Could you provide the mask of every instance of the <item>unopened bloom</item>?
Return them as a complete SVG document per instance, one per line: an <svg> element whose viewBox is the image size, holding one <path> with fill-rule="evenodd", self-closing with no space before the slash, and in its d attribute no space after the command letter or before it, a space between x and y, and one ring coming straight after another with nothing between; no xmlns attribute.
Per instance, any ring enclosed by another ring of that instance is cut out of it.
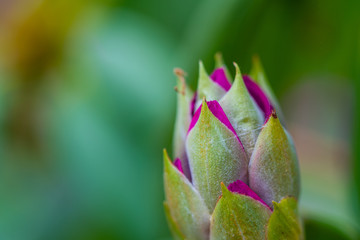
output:
<svg viewBox="0 0 360 240"><path fill-rule="evenodd" d="M173 163L164 150L164 178L166 199L164 205L169 224L175 238L180 239L302 239L302 234L300 220L297 213L297 200L299 196L299 173L297 157L291 137L282 125L277 102L267 82L259 62L255 61L251 76L242 76L238 67L235 63L236 75L232 84L227 68L218 56L217 67L210 77L200 61L198 87L194 94L186 85L183 72L177 68L175 72L178 77L177 92L177 113L174 137L174 159Z"/></svg>

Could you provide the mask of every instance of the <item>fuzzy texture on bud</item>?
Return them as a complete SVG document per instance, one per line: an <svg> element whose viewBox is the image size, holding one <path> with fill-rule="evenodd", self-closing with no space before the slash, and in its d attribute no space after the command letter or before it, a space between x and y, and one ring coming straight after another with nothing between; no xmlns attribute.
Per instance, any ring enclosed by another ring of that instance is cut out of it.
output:
<svg viewBox="0 0 360 240"><path fill-rule="evenodd" d="M179 69L174 70L179 80L176 89L178 94L177 113L174 137L174 163L164 150L165 211L169 225L175 239L297 239L303 239L303 233L297 207L300 186L298 162L292 139L284 127L281 111L264 74L258 58L254 58L254 65L250 76L242 76L239 67L234 63L236 75L233 82L227 68L224 64L220 54L216 54L216 68L209 77L201 61L199 65L198 89L193 93L186 85L183 71Z"/></svg>

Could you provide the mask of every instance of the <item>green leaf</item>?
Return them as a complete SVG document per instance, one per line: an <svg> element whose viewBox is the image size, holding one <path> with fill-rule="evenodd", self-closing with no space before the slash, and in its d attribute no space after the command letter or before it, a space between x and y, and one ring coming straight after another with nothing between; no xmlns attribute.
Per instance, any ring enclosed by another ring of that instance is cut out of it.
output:
<svg viewBox="0 0 360 240"><path fill-rule="evenodd" d="M174 71L177 76L177 84L176 88L177 92L177 108L173 140L174 158L180 158L184 172L187 177L190 177L190 172L185 149L185 142L188 128L190 124L191 118L191 111L190 107L192 99L194 93L189 88L186 84L184 76L184 72L180 69L175 69Z"/></svg>
<svg viewBox="0 0 360 240"><path fill-rule="evenodd" d="M201 100L202 100L204 96L208 101L211 100L219 100L226 92L226 91L213 81L210 78L203 64L200 60L199 65L199 70L198 89L197 87L198 94L197 98L198 100L196 104L196 109L201 104Z"/></svg>
<svg viewBox="0 0 360 240"><path fill-rule="evenodd" d="M195 187L200 193L204 200L210 212L214 209L216 202L221 194L220 182L227 184L239 179L247 183L247 171L248 161L245 153L234 133L217 118L213 115L204 99L199 118L196 124L189 133L187 138L186 145L192 176L192 180Z"/></svg>
<svg viewBox="0 0 360 240"><path fill-rule="evenodd" d="M256 193L270 206L272 206L272 201L278 202L283 198L287 196L293 196L298 198L300 185L298 161L295 151L288 137L275 113L273 113L270 117L258 136L254 151L249 164L249 187Z"/></svg>
<svg viewBox="0 0 360 240"><path fill-rule="evenodd" d="M223 194L216 206L212 216L210 231L210 240L222 240L241 239L252 240L265 239L267 223L271 215L271 212L268 207L256 200L248 196L230 192L223 183L222 186L222 190Z"/></svg>
<svg viewBox="0 0 360 240"><path fill-rule="evenodd" d="M251 97L243 81L241 73L238 64L234 63L236 69L236 73L235 80L230 90L226 94L220 101L220 104L228 117L238 136L239 136L247 154L247 157L250 159L252 153L259 133L261 129L260 128L263 122L263 116Z"/></svg>
<svg viewBox="0 0 360 240"><path fill-rule="evenodd" d="M300 218L298 214L297 200L292 197L286 197L279 202L281 203L273 202L274 210L271 216L268 224L267 233L267 240L297 240L304 239L302 227Z"/></svg>
<svg viewBox="0 0 360 240"><path fill-rule="evenodd" d="M253 59L253 63L252 68L249 75L250 75L253 80L259 85L268 97L269 98L272 105L276 110L277 114L279 117L283 125L284 123L284 116L281 109L280 105L270 85L262 65L260 60L258 56L254 56Z"/></svg>
<svg viewBox="0 0 360 240"><path fill-rule="evenodd" d="M306 214L304 221L305 239L328 240L360 240L360 232L358 228L356 228L356 222L351 223L342 221L342 219L333 218L328 216L326 217L310 214L311 215Z"/></svg>
<svg viewBox="0 0 360 240"><path fill-rule="evenodd" d="M200 195L193 187L186 177L173 165L164 149L164 179L166 200L165 205L168 217L170 220L170 226L178 237L185 236L185 239L195 239L202 240L208 238L210 216L206 206Z"/></svg>

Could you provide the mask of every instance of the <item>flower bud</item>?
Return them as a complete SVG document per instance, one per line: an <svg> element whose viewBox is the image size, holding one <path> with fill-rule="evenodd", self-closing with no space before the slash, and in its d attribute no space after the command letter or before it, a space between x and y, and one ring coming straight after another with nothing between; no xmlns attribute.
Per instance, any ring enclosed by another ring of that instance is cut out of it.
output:
<svg viewBox="0 0 360 240"><path fill-rule="evenodd" d="M293 196L298 198L299 194L299 187L300 183L298 166L296 154L291 145L290 141L274 111L263 128L258 137L249 165L249 187L253 190L270 206L272 206L272 201L278 202L283 198L287 196Z"/></svg>
<svg viewBox="0 0 360 240"><path fill-rule="evenodd" d="M304 238L297 209L297 200L299 196L300 180L298 164L295 148L290 135L283 126L277 115L280 110L267 81L259 62L256 62L251 75L256 77L256 81L250 77L241 75L239 67L235 64L236 75L233 82L229 77L230 75L220 56L216 55L216 68L209 77L204 66L200 61L198 87L194 94L186 85L183 72L177 69L178 83L177 87L178 97L178 105L174 138L174 160L173 164L165 151L164 155L165 211L171 231L176 239L300 239Z"/></svg>

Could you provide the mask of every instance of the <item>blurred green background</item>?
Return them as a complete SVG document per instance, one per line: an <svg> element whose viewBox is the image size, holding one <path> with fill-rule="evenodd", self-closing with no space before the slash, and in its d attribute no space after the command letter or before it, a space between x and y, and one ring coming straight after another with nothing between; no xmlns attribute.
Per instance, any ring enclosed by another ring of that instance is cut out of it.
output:
<svg viewBox="0 0 360 240"><path fill-rule="evenodd" d="M196 86L198 60L202 58L208 71L212 70L214 53L221 50L229 67L236 60L244 73L250 71L252 55L259 54L272 86L282 105L287 121L287 127L294 137L299 157L302 175L301 212L304 216L307 239L359 239L360 219L360 88L360 2L356 0L204 0L198 1L152 0L91 0L0 0L0 239L10 240L71 239L107 240L120 239L171 239L163 214L162 147L170 150L175 112L175 78L172 73L173 67L182 67L188 74L189 85Z"/></svg>

